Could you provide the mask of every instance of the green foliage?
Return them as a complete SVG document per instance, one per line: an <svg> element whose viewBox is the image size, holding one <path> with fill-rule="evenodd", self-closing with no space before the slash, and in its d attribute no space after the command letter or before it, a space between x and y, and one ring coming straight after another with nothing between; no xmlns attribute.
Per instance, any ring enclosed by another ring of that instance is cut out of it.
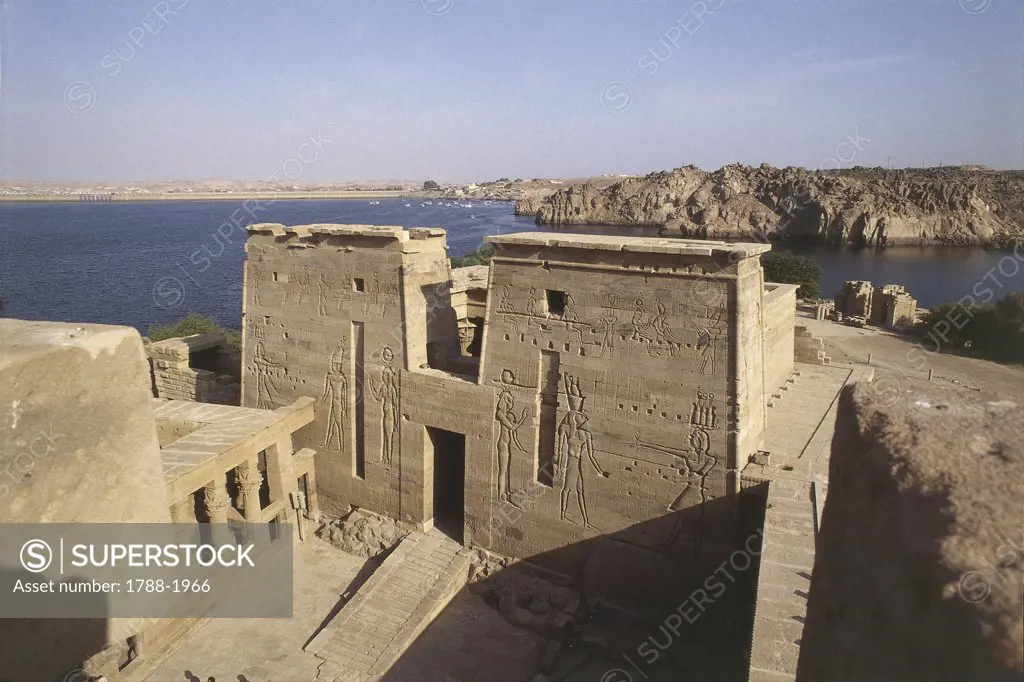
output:
<svg viewBox="0 0 1024 682"><path fill-rule="evenodd" d="M974 355L999 362L1024 363L1024 294L1014 292L996 303L976 304L966 308L958 303L945 303L930 308L918 325L918 332L930 338L926 344L928 348L942 347L964 349Z"/></svg>
<svg viewBox="0 0 1024 682"><path fill-rule="evenodd" d="M440 189L440 185L436 182L432 180L428 180L423 183L423 190L426 191L432 190L436 190Z"/></svg>
<svg viewBox="0 0 1024 682"><path fill-rule="evenodd" d="M474 266L479 265L488 265L495 252L494 246L488 245L483 245L476 250L462 257L454 257L450 259L452 268L457 268Z"/></svg>
<svg viewBox="0 0 1024 682"><path fill-rule="evenodd" d="M803 299L819 299L821 291L821 270L817 263L808 257L787 252L773 252L761 255L761 263L765 273L765 280L770 282L801 285L796 296Z"/></svg>
<svg viewBox="0 0 1024 682"><path fill-rule="evenodd" d="M147 335L152 341L159 341L198 334L218 334L224 336L229 346L237 352L241 352L241 330L221 328L211 317L198 314L191 311L184 319L174 324L150 326Z"/></svg>

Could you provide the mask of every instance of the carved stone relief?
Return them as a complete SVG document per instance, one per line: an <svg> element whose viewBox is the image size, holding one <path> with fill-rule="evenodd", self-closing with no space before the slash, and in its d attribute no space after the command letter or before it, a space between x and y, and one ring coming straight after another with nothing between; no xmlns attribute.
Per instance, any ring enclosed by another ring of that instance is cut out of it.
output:
<svg viewBox="0 0 1024 682"><path fill-rule="evenodd" d="M332 442L336 442L338 450L342 450L344 441L344 426L347 414L348 400L348 380L344 370L344 356L345 338L331 356L330 363L330 369L325 377L324 392L319 402L328 406L327 427L323 443L324 448L331 449Z"/></svg>
<svg viewBox="0 0 1024 682"><path fill-rule="evenodd" d="M507 323L512 325L518 334L518 320L516 316L516 311L511 301L511 287L507 284L502 284L502 294L499 303L499 311L502 315L502 319Z"/></svg>
<svg viewBox="0 0 1024 682"><path fill-rule="evenodd" d="M498 463L498 496L501 501L511 503L510 476L512 449L514 447L523 452L527 452L520 442L518 436L518 429L525 422L528 408L524 407L518 416L515 412L515 401L510 388L516 386L514 373L506 368L501 374L499 381L501 386L495 413L495 419L499 425L499 435L497 439L496 452Z"/></svg>
<svg viewBox="0 0 1024 682"><path fill-rule="evenodd" d="M254 351L253 361L256 378L257 392L257 408L264 409L275 409L278 398L278 389L274 380L273 373L279 366L266 357L266 350L262 341L257 341Z"/></svg>
<svg viewBox="0 0 1024 682"><path fill-rule="evenodd" d="M698 391L696 400L693 404L690 417L690 424L694 426L702 427L710 429L716 429L718 421L717 409L714 403L715 396L712 394Z"/></svg>
<svg viewBox="0 0 1024 682"><path fill-rule="evenodd" d="M327 305L330 294L330 287L325 278L324 274L322 272L318 278L317 284L318 302L318 315L322 317L327 316Z"/></svg>
<svg viewBox="0 0 1024 682"><path fill-rule="evenodd" d="M584 527L594 530L598 530L589 520L584 479L584 459L602 476L607 478L609 474L602 469L594 453L593 436L587 424L588 418L584 410L585 397L580 388L578 378L565 373L564 377L565 389L569 411L563 418L556 431L558 468L565 475L560 498L560 515L563 520L569 520L567 513L570 496L575 496Z"/></svg>
<svg viewBox="0 0 1024 682"><path fill-rule="evenodd" d="M397 374L393 364L395 356L390 346L385 346L381 352L381 366L379 382L375 384L372 377L370 378L372 395L381 405L382 463L386 466L393 466L394 454L398 445L398 436L399 414L400 407Z"/></svg>

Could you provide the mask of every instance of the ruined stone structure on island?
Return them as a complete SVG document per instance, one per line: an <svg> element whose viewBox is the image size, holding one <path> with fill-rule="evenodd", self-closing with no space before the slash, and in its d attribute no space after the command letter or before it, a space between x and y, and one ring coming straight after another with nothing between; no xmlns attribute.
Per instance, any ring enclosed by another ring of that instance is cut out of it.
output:
<svg viewBox="0 0 1024 682"><path fill-rule="evenodd" d="M347 578L319 563L331 546L313 543L295 557L294 616L263 626L250 619L203 625L191 618L3 621L2 674L15 679L180 679L184 670L248 679L555 679L568 660L597 679L622 679L624 655L658 653L650 679L746 679L755 682L912 678L928 664L935 679L1020 679L1020 562L985 563L1011 554L1015 518L1006 505L977 503L991 490L999 501L1020 499L1019 405L930 391L872 391L872 367L831 365L822 341L794 324L796 286L764 283L757 244L528 233L491 237L496 252L489 267L450 270L443 229L326 225L295 227L252 225L245 268L241 406L201 402L203 371L218 375L201 354L221 347L219 338L191 337L145 346L135 329L0 320L0 395L16 396L2 414L0 514L7 522L159 522L297 526L296 542L311 537L307 522L333 516L316 532L347 552L367 547ZM853 303L869 316L905 293L857 286ZM183 390L187 400L152 397L156 390Z"/></svg>
<svg viewBox="0 0 1024 682"><path fill-rule="evenodd" d="M595 535L610 534L676 555L711 557L729 545L741 467L763 446L767 397L792 373L792 287L774 286L767 293L758 256L769 247L757 244L527 233L488 238L498 250L489 268L485 303L471 300L472 286L454 287L465 298L456 312L443 229L326 225L292 227L264 223L249 227L244 298L243 405L270 409L309 395L316 399L316 419L299 444L318 449L317 478L321 506L328 512L356 505L422 528L443 527L465 544L544 563L546 553ZM457 320L471 321L484 304L480 357L473 357ZM558 569L574 574L580 567L559 559ZM708 511L690 515L673 513L703 505ZM630 529L640 523L645 531L630 537Z"/></svg>
<svg viewBox="0 0 1024 682"><path fill-rule="evenodd" d="M905 289L902 285L889 284L875 290L870 323L891 328L895 328L915 324L917 315L917 301Z"/></svg>
<svg viewBox="0 0 1024 682"><path fill-rule="evenodd" d="M847 281L842 289L835 297L835 311L845 317L861 317L866 320L870 320L874 296L874 288L870 281Z"/></svg>
<svg viewBox="0 0 1024 682"><path fill-rule="evenodd" d="M868 324L890 328L895 328L913 324L916 320L917 312L917 301L900 285L889 284L877 289L869 281L847 281L843 289L835 296L835 311L846 317L862 317Z"/></svg>
<svg viewBox="0 0 1024 682"><path fill-rule="evenodd" d="M231 350L223 336L214 334L199 334L190 336L149 343L146 350L150 362L154 397L230 405L238 405L240 400L240 380L237 353Z"/></svg>

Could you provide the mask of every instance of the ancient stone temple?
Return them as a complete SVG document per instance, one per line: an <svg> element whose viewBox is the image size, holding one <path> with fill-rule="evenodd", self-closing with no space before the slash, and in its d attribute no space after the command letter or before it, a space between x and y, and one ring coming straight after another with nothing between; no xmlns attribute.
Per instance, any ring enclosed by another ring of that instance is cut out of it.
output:
<svg viewBox="0 0 1024 682"><path fill-rule="evenodd" d="M765 285L758 257L768 245L527 232L487 239L498 250L490 266L483 320L455 310L443 229L326 225L291 227L263 223L250 227L245 278L242 397L246 407L276 408L308 395L316 399L316 419L295 444L317 449L316 473L320 504L327 511L360 506L424 528L437 526L464 543L515 557L535 557L598 535L628 536L633 543L687 556L707 554L728 539L743 466L764 446L766 399L792 371L792 353L765 356ZM772 333L793 335L778 319Z"/></svg>

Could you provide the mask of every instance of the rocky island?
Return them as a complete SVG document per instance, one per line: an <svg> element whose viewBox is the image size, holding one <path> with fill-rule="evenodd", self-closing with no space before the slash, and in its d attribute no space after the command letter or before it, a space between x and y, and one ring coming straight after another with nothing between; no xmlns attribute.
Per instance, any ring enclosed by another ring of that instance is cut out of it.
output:
<svg viewBox="0 0 1024 682"><path fill-rule="evenodd" d="M629 178L601 187L586 183L561 188L545 198L525 197L516 203L517 215L535 215L538 224L652 226L665 234L718 239L794 239L837 246L958 245L1005 247L1024 242L1024 171L995 171L977 167L910 169L857 168L813 171L795 167L777 168L764 163L759 167L732 165L710 172L691 166Z"/></svg>

